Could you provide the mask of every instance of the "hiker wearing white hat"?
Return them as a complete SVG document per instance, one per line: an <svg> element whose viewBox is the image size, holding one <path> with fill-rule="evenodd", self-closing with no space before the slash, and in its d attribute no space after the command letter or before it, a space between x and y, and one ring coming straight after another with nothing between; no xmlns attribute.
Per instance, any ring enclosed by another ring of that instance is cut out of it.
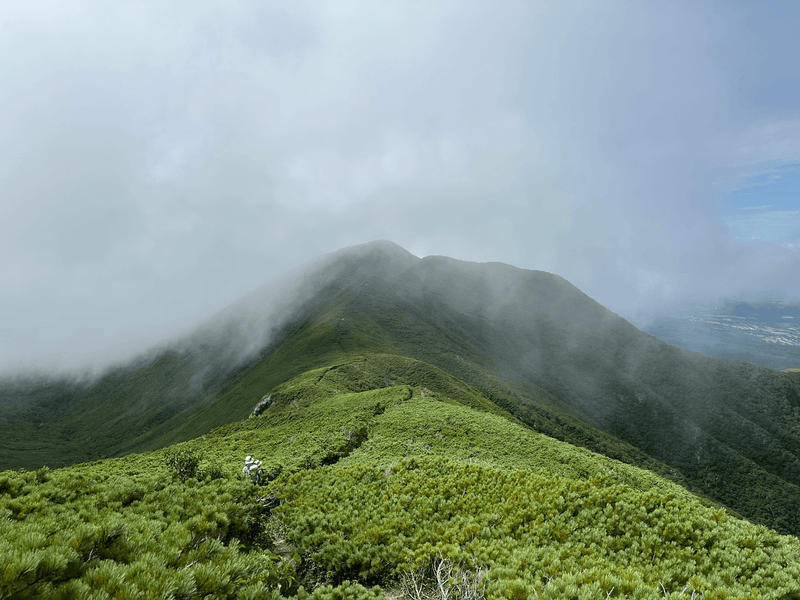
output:
<svg viewBox="0 0 800 600"><path fill-rule="evenodd" d="M245 459L245 465L243 468L243 473L253 481L254 485L258 485L260 481L262 461L258 460L258 461L253 460L252 456L248 455Z"/></svg>

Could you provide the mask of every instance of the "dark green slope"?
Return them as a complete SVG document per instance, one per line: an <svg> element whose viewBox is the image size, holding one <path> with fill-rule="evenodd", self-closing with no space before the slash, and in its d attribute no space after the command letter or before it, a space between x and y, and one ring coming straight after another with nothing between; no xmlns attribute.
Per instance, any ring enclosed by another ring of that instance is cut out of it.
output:
<svg viewBox="0 0 800 600"><path fill-rule="evenodd" d="M673 466L702 491L753 518L784 531L800 532L796 506L800 505L800 484L798 392L800 381L796 374L779 373L742 361L715 359L668 345L640 331L555 275L520 270L506 265L472 264L434 256L394 281L440 330L460 334L497 361L497 373L509 382L525 381L538 385L562 401L562 410L585 417L590 424L636 447L653 458Z"/></svg>
<svg viewBox="0 0 800 600"><path fill-rule="evenodd" d="M362 302L372 303L376 297L373 287L382 287L379 282L373 282L352 295L349 302L339 302L335 310L326 310L297 329L279 348L265 354L264 358L243 371L219 396L218 400L198 412L195 418L209 424L219 421L223 415L247 416L256 400L283 379L301 373L312 365L328 364L333 361L347 362L358 356L407 356L417 359L424 369L435 367L450 378L480 392L482 400L499 409L509 410L540 431L558 439L589 448L626 462L651 469L688 487L688 482L673 469L651 458L639 450L589 425L577 415L562 409L557 399L534 384L504 381L496 376L496 364L492 358L452 332L445 332L397 306L391 311L365 311ZM442 392L442 382L423 377L418 372L398 371L396 367L386 367L385 371L369 376L362 374L363 385L370 387L389 387L401 384L427 387Z"/></svg>
<svg viewBox="0 0 800 600"><path fill-rule="evenodd" d="M153 360L114 369L94 381L63 378L56 380L41 378L15 379L0 386L0 468L37 468L44 464L54 468L82 461L123 454L141 448L141 442L167 421L187 410L206 402L214 396L213 391L205 390L192 379L191 363L174 352L164 352Z"/></svg>
<svg viewBox="0 0 800 600"><path fill-rule="evenodd" d="M795 535L800 529L795 507L800 505L798 466L798 376L774 372L743 361L713 359L668 345L642 332L580 292L562 278L546 273L525 271L504 265L478 265L436 257L421 260L398 275L372 275L327 297L338 310L329 313L321 341L316 339L297 354L302 355L312 349L327 357L362 345L416 358L436 366L479 389L498 404L547 434L668 475L758 521Z"/></svg>
<svg viewBox="0 0 800 600"><path fill-rule="evenodd" d="M800 374L777 373L743 361L714 359L668 345L640 331L556 275L497 264L474 264L441 257L418 259L393 244L382 242L339 251L277 285L261 288L217 316L190 337L149 362L120 369L91 384L44 382L27 390L40 401L24 403L8 384L0 394L1 468L61 464L159 447L195 437L218 425L244 418L265 394L295 376L320 366L347 362L357 355L403 355L436 367L536 429L551 436L657 472L721 502L753 520L796 535L800 530L796 507L800 505ZM403 379L389 370L380 376L386 388Z"/></svg>
<svg viewBox="0 0 800 600"><path fill-rule="evenodd" d="M51 377L44 375L0 379L0 468L37 468L44 464L53 467L154 448L194 437L219 424L240 418L245 408L232 412L204 410L210 402L235 390L241 377L296 331L298 321L303 322L343 290L358 285L363 278L377 272L394 276L420 260L391 243L374 243L366 252L347 249L334 253L267 286L258 289L216 315L186 338L169 344L150 355L109 370L100 377ZM269 387L318 364L313 348L307 348L309 355L295 357L292 364L279 364L287 373L258 371L267 378L257 385ZM262 393L257 391L246 402L255 402Z"/></svg>
<svg viewBox="0 0 800 600"><path fill-rule="evenodd" d="M769 423L763 403L757 406L747 398L760 388L749 379L752 370L783 388L765 391L777 406L790 401L794 385L789 376L769 373L745 363L713 360L674 348L643 334L554 275L519 271L505 266L456 264L456 269L441 269L445 259L424 260L398 277L371 276L353 286L326 290L328 304L314 300L321 308L294 328L283 344L246 370L203 414L210 424L221 414L244 414L276 374L299 373L315 361L345 360L349 353L363 351L406 355L437 367L481 391L491 401L549 435L655 471L734 508L750 518L789 532L797 531L793 508L797 501L797 486L790 473L792 436L774 437L765 429L756 429L754 418ZM749 427L757 437L731 439L724 434L735 427L738 433ZM518 297L529 297L531 309L526 317L519 307ZM636 369L620 369L618 361L640 361ZM558 327L571 311L577 311L581 318ZM785 462L776 461L766 447L789 456ZM715 421L712 408L730 421ZM495 266L504 271L499 282L495 278ZM715 397L707 382L720 387ZM711 409L691 403L705 401ZM777 462L778 474L769 470Z"/></svg>

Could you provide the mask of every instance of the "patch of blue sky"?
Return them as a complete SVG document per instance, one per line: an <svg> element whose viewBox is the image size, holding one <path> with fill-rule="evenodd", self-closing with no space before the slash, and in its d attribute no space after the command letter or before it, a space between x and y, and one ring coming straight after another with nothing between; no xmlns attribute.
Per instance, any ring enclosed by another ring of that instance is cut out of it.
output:
<svg viewBox="0 0 800 600"><path fill-rule="evenodd" d="M724 192L721 200L724 223L728 226L731 237L742 240L760 240L775 243L800 250L800 163L776 163L772 162L755 166L742 176Z"/></svg>

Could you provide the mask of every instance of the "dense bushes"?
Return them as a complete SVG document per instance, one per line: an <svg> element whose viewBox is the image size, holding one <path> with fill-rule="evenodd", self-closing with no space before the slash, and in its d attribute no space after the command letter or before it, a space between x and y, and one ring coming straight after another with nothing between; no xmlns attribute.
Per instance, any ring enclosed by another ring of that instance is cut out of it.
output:
<svg viewBox="0 0 800 600"><path fill-rule="evenodd" d="M63 469L0 473L0 598L292 598L323 600L506 598L770 598L800 598L800 540L732 518L724 509L699 502L686 490L645 471L551 439L485 407L478 392L468 390L468 408L459 402L460 386L420 364L396 363L383 356L379 361L357 360L308 373L274 390L275 403L259 417L232 424L164 451L77 465ZM355 393L347 379L382 366L388 366L386 381L408 366L425 386L398 385ZM240 472L245 455L262 457L265 477L257 487Z"/></svg>
<svg viewBox="0 0 800 600"><path fill-rule="evenodd" d="M214 594L221 598L264 594L282 584L284 589L296 584L295 570L278 556L265 552L248 552L264 545L263 534L266 516L255 498L255 487L236 478L197 480L183 470L176 476L156 460L123 459L49 472L44 481L40 472L20 473L4 472L0 478L0 597L27 598L67 597L118 598L188 598Z"/></svg>
<svg viewBox="0 0 800 600"><path fill-rule="evenodd" d="M617 597L660 597L688 590L707 597L747 597L755 587L766 597L780 598L791 592L800 593L800 546L796 538L781 536L765 528L730 519L723 512L655 491L640 491L601 477L577 481L557 476L505 470L435 458L411 458L386 469L375 466L329 467L297 473L281 482L279 496L286 501L275 512L296 543L332 582L355 578L368 584L418 576L434 586L434 571L443 564L461 565L461 572L485 573L485 595L498 598L543 594L551 598L570 597L569 589L592 590ZM444 579L452 586L453 576Z"/></svg>

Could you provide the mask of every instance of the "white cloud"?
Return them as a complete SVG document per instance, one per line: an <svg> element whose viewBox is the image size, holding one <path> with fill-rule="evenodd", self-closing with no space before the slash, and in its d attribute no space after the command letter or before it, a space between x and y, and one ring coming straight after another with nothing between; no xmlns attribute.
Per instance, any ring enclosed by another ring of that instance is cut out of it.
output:
<svg viewBox="0 0 800 600"><path fill-rule="evenodd" d="M0 315L0 366L14 358L75 357L103 360L108 348L141 347L196 321L290 267L338 247L381 238L393 239L416 254L446 254L470 260L497 260L560 273L615 310L630 311L657 302L797 281L797 246L735 240L736 222L722 219L717 201L720 187L740 185L756 165L783 164L800 156L800 110L787 94L779 109L753 104L763 63L751 63L759 42L752 28L790 21L793 14L772 12L757 26L747 5L604 2L267 3L244 1L221 4L6 2L0 8L0 277L0 296L13 310ZM793 52L768 46L757 51L788 68Z"/></svg>

